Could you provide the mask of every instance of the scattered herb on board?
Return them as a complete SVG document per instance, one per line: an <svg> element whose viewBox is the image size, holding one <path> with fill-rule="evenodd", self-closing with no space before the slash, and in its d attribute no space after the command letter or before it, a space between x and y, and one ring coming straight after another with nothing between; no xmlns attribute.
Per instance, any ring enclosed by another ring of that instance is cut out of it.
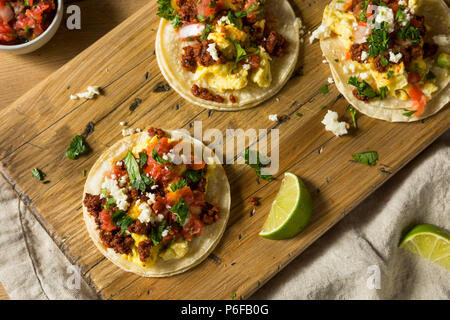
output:
<svg viewBox="0 0 450 320"><path fill-rule="evenodd" d="M322 110L328 107L325 105L323 105L319 108Z"/></svg>
<svg viewBox="0 0 450 320"><path fill-rule="evenodd" d="M319 93L321 93L325 94L329 92L328 87L329 86L325 84L320 90L319 88Z"/></svg>
<svg viewBox="0 0 450 320"><path fill-rule="evenodd" d="M369 151L367 152L354 154L352 155L353 159L362 164L368 165L371 166L375 166L378 159L378 153L375 151Z"/></svg>
<svg viewBox="0 0 450 320"><path fill-rule="evenodd" d="M234 291L231 295L231 299L235 299L236 295L236 294Z"/></svg>
<svg viewBox="0 0 450 320"><path fill-rule="evenodd" d="M32 172L32 177L40 181L43 181L45 179L46 175L46 174L43 173L40 169L34 168L30 171Z"/></svg>
<svg viewBox="0 0 450 320"><path fill-rule="evenodd" d="M86 177L87 172L86 169L83 169L82 172L82 176L85 177Z"/></svg>
<svg viewBox="0 0 450 320"><path fill-rule="evenodd" d="M304 115L298 112L295 112L295 114L297 117L301 117Z"/></svg>
<svg viewBox="0 0 450 320"><path fill-rule="evenodd" d="M121 228L121 233L122 235L125 231L131 224L134 220L130 217L125 214L125 211L121 210L117 210L112 214L111 219L113 223Z"/></svg>
<svg viewBox="0 0 450 320"><path fill-rule="evenodd" d="M87 149L83 136L78 135L73 138L73 139L70 145L65 154L67 158L74 160L78 158L81 155L86 152Z"/></svg>
<svg viewBox="0 0 450 320"><path fill-rule="evenodd" d="M273 178L272 175L262 175L260 170L268 165L271 162L261 156L258 151L252 151L247 148L244 155L245 163L255 170L256 173L258 177L263 179L266 180L270 180ZM250 161L254 161L257 163L250 163Z"/></svg>
<svg viewBox="0 0 450 320"><path fill-rule="evenodd" d="M358 128L357 125L357 120L356 118L357 110L353 108L353 107L349 105L348 108L347 108L351 116L354 128L356 129Z"/></svg>

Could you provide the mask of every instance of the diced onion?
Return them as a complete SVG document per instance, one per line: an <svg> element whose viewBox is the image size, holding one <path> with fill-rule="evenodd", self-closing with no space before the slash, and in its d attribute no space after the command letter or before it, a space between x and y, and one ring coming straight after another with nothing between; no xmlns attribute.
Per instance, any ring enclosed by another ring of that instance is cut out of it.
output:
<svg viewBox="0 0 450 320"><path fill-rule="evenodd" d="M184 39L191 37L193 37L200 36L204 30L205 28L206 27L202 24L199 23L195 24L190 24L186 25L179 29L178 34L179 38Z"/></svg>

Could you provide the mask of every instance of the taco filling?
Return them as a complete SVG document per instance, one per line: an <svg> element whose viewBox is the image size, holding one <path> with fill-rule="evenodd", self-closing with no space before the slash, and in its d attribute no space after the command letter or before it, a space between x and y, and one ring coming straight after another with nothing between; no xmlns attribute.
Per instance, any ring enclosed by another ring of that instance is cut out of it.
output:
<svg viewBox="0 0 450 320"><path fill-rule="evenodd" d="M439 48L437 36L433 37L434 41L425 35L431 30L427 24L424 16L417 14L421 10L420 6L427 6L426 1L421 2L413 0L351 0L349 1L337 1L334 6L328 5L325 10L322 25L316 33L320 37L338 37L345 47L346 52L344 57L336 57L335 61L342 59L344 74L353 74L346 83L351 86L354 97L364 103L368 103L374 100L383 100L391 96L407 102L409 116L419 117L426 111L427 103L439 90L436 74L432 71L439 67L438 73L445 72L448 76L449 55L445 52L446 48Z"/></svg>
<svg viewBox="0 0 450 320"><path fill-rule="evenodd" d="M220 208L205 200L206 189L208 188L207 164L200 161L193 161L194 155L190 158L192 164L174 164L174 148L182 140L171 140L163 130L151 128L148 132L150 136L147 143L135 146L129 150L125 158L114 160L113 169L104 177L100 194L85 194L83 203L90 216L94 218L99 231L102 244L117 254L139 266L149 268L155 264L158 259L164 260L181 259L188 253L191 241L202 234L204 227L215 223L220 217Z"/></svg>
<svg viewBox="0 0 450 320"><path fill-rule="evenodd" d="M193 83L190 94L201 99L220 103L224 103L227 99L232 103L238 103L236 96L231 93L241 90L251 83L260 88L269 88L272 83L272 75L271 62L273 57L280 57L285 55L289 43L281 34L274 30L272 23L273 18L267 19L264 0L244 0L240 1L230 0L158 0L159 8L158 15L167 20L171 21L177 35L177 40L182 42L182 51L179 57L183 70L193 74Z"/></svg>

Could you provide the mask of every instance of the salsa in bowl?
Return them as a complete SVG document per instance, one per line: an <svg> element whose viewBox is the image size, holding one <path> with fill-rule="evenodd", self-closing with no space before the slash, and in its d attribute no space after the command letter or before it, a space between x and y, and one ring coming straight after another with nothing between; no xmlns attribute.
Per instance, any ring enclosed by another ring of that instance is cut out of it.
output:
<svg viewBox="0 0 450 320"><path fill-rule="evenodd" d="M0 0L0 50L8 51L12 53L28 53L39 48L49 41L51 37L55 34L61 22L63 13L63 7L62 0Z"/></svg>

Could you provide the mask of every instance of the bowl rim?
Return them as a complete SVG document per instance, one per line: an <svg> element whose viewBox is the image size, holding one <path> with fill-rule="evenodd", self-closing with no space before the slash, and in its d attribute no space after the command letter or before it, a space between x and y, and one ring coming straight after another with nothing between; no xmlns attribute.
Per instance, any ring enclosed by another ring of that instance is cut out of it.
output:
<svg viewBox="0 0 450 320"><path fill-rule="evenodd" d="M64 5L63 0L57 0L58 5L56 13L54 18L52 22L46 30L40 35L36 38L28 42L20 44L14 45L0 45L0 50L9 50L22 49L32 45L38 42L43 39L46 34L50 32L51 29L57 24L59 19L58 20L59 15L63 14L63 9Z"/></svg>

